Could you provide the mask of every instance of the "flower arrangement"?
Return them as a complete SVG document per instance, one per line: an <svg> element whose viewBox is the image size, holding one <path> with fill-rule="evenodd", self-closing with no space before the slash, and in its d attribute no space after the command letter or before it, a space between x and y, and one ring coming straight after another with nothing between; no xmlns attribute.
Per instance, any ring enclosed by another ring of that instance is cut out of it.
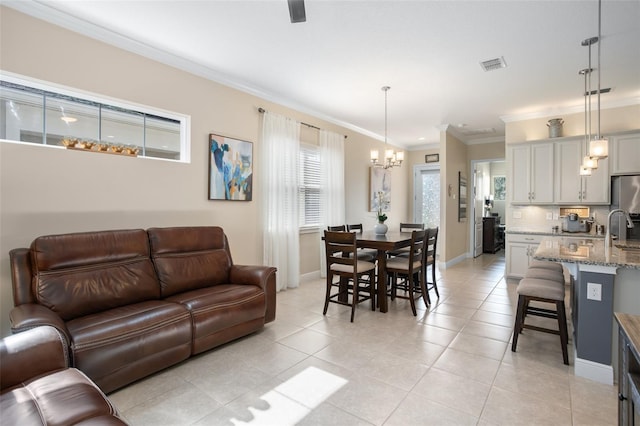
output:
<svg viewBox="0 0 640 426"><path fill-rule="evenodd" d="M389 202L385 199L384 195L385 195L383 191L378 191L377 194L378 203L377 218L379 223L383 223L388 219L387 215L383 212L383 208L387 206L388 206Z"/></svg>

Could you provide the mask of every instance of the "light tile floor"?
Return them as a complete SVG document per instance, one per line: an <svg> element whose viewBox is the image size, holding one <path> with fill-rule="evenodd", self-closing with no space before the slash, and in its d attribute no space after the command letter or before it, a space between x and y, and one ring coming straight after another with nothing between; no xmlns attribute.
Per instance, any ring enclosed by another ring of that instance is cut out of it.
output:
<svg viewBox="0 0 640 426"><path fill-rule="evenodd" d="M517 354L510 351L517 283L503 280L504 258L500 253L467 260L438 273L439 299L428 309L420 302L417 318L412 316L407 301L398 299L390 303L390 311L385 314L370 311L368 301L358 306L354 323L349 322L349 307L331 304L327 315L323 317L324 281L305 282L299 288L277 293L277 321L266 325L262 331L191 359L109 395L121 413L134 426L159 425L468 425L616 425L617 421L617 388L573 376L573 367L563 365L558 336L526 330L519 340Z"/></svg>

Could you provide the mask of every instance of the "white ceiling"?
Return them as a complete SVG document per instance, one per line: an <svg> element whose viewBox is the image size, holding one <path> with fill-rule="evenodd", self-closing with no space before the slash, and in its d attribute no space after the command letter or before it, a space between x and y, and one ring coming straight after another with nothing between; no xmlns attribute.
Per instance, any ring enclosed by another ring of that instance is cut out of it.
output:
<svg viewBox="0 0 640 426"><path fill-rule="evenodd" d="M392 86L388 94L388 142L412 149L439 142L439 130L448 124L464 142L503 140L505 120L584 111L584 79L577 71L587 67L588 49L580 41L598 34L598 2L593 0L569 1L401 1L385 0L351 1L306 0L307 23L290 24L286 0L232 1L147 0L143 1L8 1L2 3L24 12L279 103L379 138L384 135L384 85ZM640 1L603 0L602 5L601 88L612 87L612 92L601 97L603 107L640 103ZM509 67L485 73L479 62L503 56ZM594 45L592 67L596 67L597 49ZM592 90L597 87L597 73L593 74Z"/></svg>

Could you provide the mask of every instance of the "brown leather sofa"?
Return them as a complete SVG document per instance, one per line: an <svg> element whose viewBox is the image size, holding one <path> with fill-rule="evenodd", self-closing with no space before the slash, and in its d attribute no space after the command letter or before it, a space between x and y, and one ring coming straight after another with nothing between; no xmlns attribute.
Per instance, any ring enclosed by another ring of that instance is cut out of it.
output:
<svg viewBox="0 0 640 426"><path fill-rule="evenodd" d="M98 387L79 370L68 367L67 346L63 336L53 327L44 326L35 328L22 333L6 337L0 343L0 424L9 425L127 425L118 415L116 409Z"/></svg>
<svg viewBox="0 0 640 426"><path fill-rule="evenodd" d="M15 308L9 313L13 332L20 332L40 325L50 325L60 331L68 344L72 365L87 374L103 391L108 393L141 378L184 360L194 355L254 332L275 319L275 292L276 268L263 266L241 266L233 264L226 236L221 227L178 227L90 232L37 237L28 248L14 249L10 253Z"/></svg>

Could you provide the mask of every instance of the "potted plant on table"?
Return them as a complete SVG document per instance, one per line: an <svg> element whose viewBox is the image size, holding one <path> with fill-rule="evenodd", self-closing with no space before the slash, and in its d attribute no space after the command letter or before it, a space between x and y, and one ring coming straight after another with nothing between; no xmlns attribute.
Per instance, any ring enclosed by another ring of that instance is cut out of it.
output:
<svg viewBox="0 0 640 426"><path fill-rule="evenodd" d="M378 223L374 227L374 232L379 235L384 235L388 230L388 226L384 223L388 218L386 214L383 210L388 205L388 201L384 197L384 191L378 191L377 196L378 204L377 217Z"/></svg>

